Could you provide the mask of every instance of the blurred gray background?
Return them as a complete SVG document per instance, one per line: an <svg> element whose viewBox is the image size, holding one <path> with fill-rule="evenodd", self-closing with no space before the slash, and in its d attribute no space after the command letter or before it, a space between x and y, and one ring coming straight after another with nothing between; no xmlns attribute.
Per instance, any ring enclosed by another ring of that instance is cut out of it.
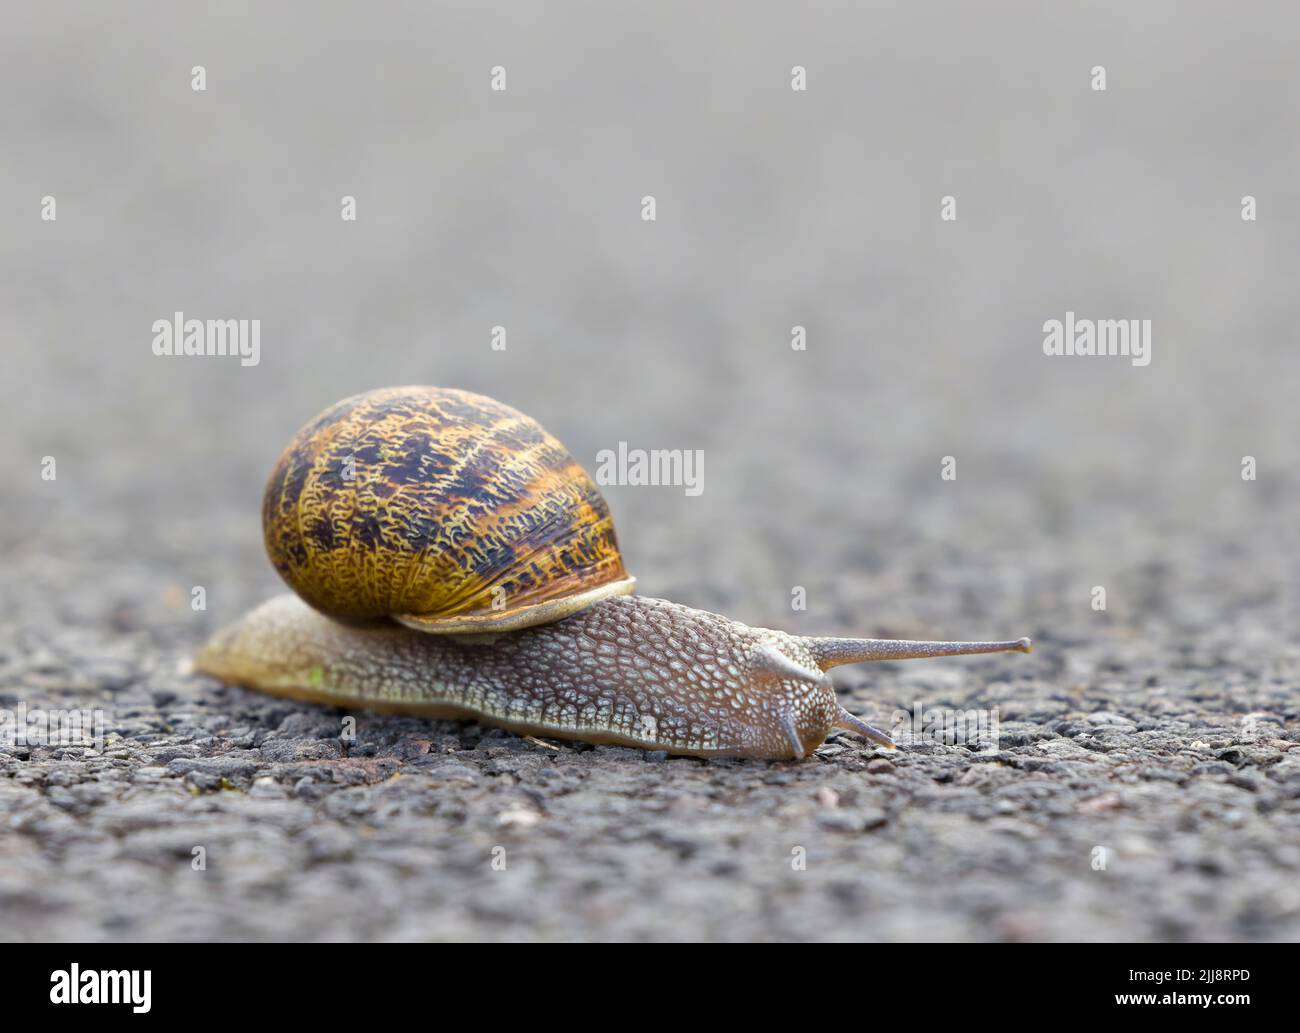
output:
<svg viewBox="0 0 1300 1033"><path fill-rule="evenodd" d="M335 399L376 386L425 382L486 392L535 416L591 468L599 448L703 448L706 490L695 499L672 487L607 489L628 563L644 591L786 630L1039 638L1036 659L956 662L956 687L1031 672L1045 700L1081 684L1138 704L1156 683L1194 700L1203 681L1225 696L1197 713L1230 724L1264 697L1294 732L1298 543L1296 273L1300 250L1299 17L1287 3L729 3L222 3L5 3L0 31L1 551L0 612L12 649L114 657L137 673L166 670L207 632L280 587L262 555L258 506L265 477L290 434ZM151 324L179 309L194 318L260 318L262 362L153 356ZM1154 361L1044 357L1042 323L1065 315L1152 320ZM1095 936L1280 935L1276 926L1242 925L1240 901L1182 927L1131 913L1152 895L1148 884L1095 928ZM986 936L989 925L946 917L903 895L892 935ZM272 928L154 926L153 935L327 935L295 918ZM63 855L36 835L6 870L14 901L27 900L25 874ZM684 926L681 935L819 935L811 926ZM31 935L109 935L76 904L61 928L32 917ZM892 708L897 670L848 673L848 684ZM544 935L429 919L404 935ZM1297 803L1272 804L1259 843L1294 836ZM663 935L615 920L561 935ZM206 585L208 612L193 615L175 592ZM18 661L7 678L11 696L33 691ZM791 586L808 588L808 612L790 612ZM957 222L939 220L941 196L957 197ZM1034 860L992 885L1010 894ZM1258 197L1258 222L1239 218L1244 194ZM793 324L808 327L807 352L790 350ZM341 196L357 197L359 220L340 220ZM791 66L807 67L808 91L790 90ZM507 68L508 92L488 89L494 65ZM1257 457L1259 480L1240 479L1241 456ZM1108 612L1090 609L1093 585L1108 588ZM206 66L207 92L190 90L191 66ZM57 197L57 223L38 217L45 194ZM958 480L939 479L942 456L957 457ZM657 222L639 218L644 194L657 197ZM1093 65L1106 66L1108 91L1089 88ZM39 479L44 455L57 457L57 482ZM508 329L506 352L488 346L495 324ZM1259 861L1281 877L1297 857ZM1046 911L1031 933L1060 935ZM1131 835L1155 835L1139 814Z"/></svg>

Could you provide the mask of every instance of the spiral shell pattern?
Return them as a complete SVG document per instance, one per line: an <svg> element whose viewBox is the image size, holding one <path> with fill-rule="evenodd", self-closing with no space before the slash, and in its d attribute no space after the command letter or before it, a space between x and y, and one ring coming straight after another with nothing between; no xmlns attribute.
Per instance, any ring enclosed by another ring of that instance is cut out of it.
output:
<svg viewBox="0 0 1300 1033"><path fill-rule="evenodd" d="M609 508L592 479L557 439L529 417L488 397L460 390L431 387L402 387L370 391L335 403L300 430L282 454L268 482L263 503L263 527L268 557L285 581L306 602L327 615L354 622L389 617L425 631L452 633L503 631L554 621L608 596L633 592L635 582L623 565Z"/></svg>

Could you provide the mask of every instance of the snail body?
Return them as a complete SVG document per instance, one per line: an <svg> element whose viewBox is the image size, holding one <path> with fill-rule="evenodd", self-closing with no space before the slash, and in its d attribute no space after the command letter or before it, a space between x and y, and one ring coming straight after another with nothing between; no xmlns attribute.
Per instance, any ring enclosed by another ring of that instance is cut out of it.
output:
<svg viewBox="0 0 1300 1033"><path fill-rule="evenodd" d="M530 419L482 396L430 387L380 390L339 403L303 429L286 450L268 484L263 510L268 554L297 595L278 595L213 636L194 659L198 670L275 695L336 705L477 721L521 733L656 749L684 755L785 759L807 756L838 728L892 749L891 739L840 707L827 670L844 662L1029 650L1029 642L940 642L804 637L748 625L664 600L633 596L604 499L564 448Z"/></svg>

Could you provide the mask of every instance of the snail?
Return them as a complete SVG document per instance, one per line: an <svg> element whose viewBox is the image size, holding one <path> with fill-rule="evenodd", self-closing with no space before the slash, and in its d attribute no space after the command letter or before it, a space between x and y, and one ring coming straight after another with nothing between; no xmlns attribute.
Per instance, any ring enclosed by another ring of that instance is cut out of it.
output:
<svg viewBox="0 0 1300 1033"><path fill-rule="evenodd" d="M348 707L471 720L525 734L631 746L683 755L802 760L838 729L893 749L891 738L839 706L828 670L847 663L1009 651L1030 652L1029 639L1000 642L936 642L798 636L739 623L713 613L633 594L636 582L624 567L608 505L582 466L538 422L488 397L450 388L403 387L371 391L337 402L301 429L281 455L266 486L262 515L267 556L294 594L278 595L212 636L195 657L194 667L225 681L284 697Z"/></svg>

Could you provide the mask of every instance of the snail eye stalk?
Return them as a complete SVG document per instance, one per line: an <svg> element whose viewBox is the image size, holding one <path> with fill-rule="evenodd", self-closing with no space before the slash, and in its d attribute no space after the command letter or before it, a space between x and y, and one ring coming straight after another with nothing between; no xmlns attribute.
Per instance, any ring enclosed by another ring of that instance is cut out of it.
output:
<svg viewBox="0 0 1300 1033"><path fill-rule="evenodd" d="M1032 644L1028 638L999 642L961 642L836 638L810 638L803 640L824 671L836 666L861 662L925 658L1005 652L1032 653Z"/></svg>

